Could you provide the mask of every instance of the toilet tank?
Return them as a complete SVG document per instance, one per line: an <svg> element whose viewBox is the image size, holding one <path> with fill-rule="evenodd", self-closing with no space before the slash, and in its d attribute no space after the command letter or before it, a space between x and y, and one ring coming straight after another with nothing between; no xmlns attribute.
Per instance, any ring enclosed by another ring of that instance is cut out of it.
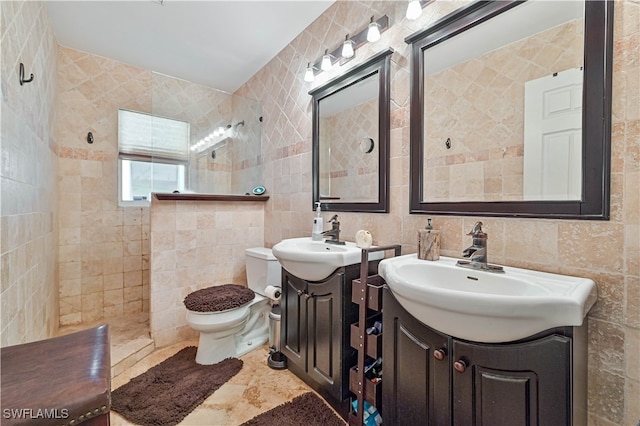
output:
<svg viewBox="0 0 640 426"><path fill-rule="evenodd" d="M277 286L281 286L281 266L276 257L272 253L271 249L262 247L250 248L246 250L246 270L248 287L258 294L264 295L264 290L267 285Z"/></svg>

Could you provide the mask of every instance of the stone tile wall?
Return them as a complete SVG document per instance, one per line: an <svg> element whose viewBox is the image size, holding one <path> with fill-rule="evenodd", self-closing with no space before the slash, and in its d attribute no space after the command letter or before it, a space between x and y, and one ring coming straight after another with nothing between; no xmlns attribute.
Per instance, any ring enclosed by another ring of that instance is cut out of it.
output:
<svg viewBox="0 0 640 426"><path fill-rule="evenodd" d="M60 148L58 164L59 258L60 326L95 321L103 318L148 310L148 291L149 215L148 208L118 207L117 173L118 169L117 115L119 107L150 113L152 98L152 72L105 58L60 46L58 50L58 76L59 144ZM93 132L94 144L87 143L87 132Z"/></svg>
<svg viewBox="0 0 640 426"><path fill-rule="evenodd" d="M243 151L235 146L254 142L259 128L260 103L182 80L172 78L106 58L60 46L58 50L58 84L60 88L57 104L59 111L59 146L58 197L59 211L60 325L70 325L125 314L149 311L149 208L123 207L118 206L118 138L118 109L122 108L190 121L192 142L201 139L223 123L235 124L246 117L246 125L238 127L231 149ZM234 174L230 166L217 171L208 170L208 166L218 164L209 160L205 153L200 162L205 173L193 170L194 181L199 176L205 191L228 193L232 187ZM253 162L240 162L244 167L234 175L261 175L256 153ZM224 183L213 187L212 173ZM93 132L94 144L87 143L87 132ZM246 155L250 156L251 150L244 148ZM251 191L251 186L241 192Z"/></svg>
<svg viewBox="0 0 640 426"><path fill-rule="evenodd" d="M182 301L188 294L198 289L227 283L246 284L245 249L264 246L264 202L159 201L155 197L152 201L150 230L151 240L151 294L150 319L151 333L157 348L191 338L197 338L197 333L188 326L185 319L186 311Z"/></svg>
<svg viewBox="0 0 640 426"><path fill-rule="evenodd" d="M44 2L0 2L0 56L2 100L1 104L0 217L0 281L1 285L0 332L0 346L19 344L52 336L57 329L57 239L57 154L55 97L57 91L56 78L56 42L47 14ZM27 79L33 72L34 80L21 86L18 76L20 62L24 63Z"/></svg>
<svg viewBox="0 0 640 426"><path fill-rule="evenodd" d="M611 220L604 222L586 221L488 218L436 216L432 224L442 231L442 254L456 256L470 243L465 234L479 218L483 221L489 235L489 257L491 262L594 278L598 284L600 299L589 316L589 412L591 425L606 426L622 425L635 426L640 418L640 263L640 74L640 5L637 0L620 0L615 3L613 130L612 153ZM345 67L350 68L389 46L393 48L391 92L391 205L389 214L340 213L344 239L351 240L358 229L367 229L372 232L375 244L402 243L405 253L416 252L417 230L427 224L425 215L409 215L409 105L410 47L404 43L404 38L467 2L437 1L425 7L423 15L413 23L403 18L407 2L375 2L351 1L337 2L286 47L237 92L242 95L263 100L265 117L263 147L265 186L272 189L265 215L265 242L272 245L284 238L310 235L313 214L311 204L311 97L307 92L345 70L341 68L323 73L311 85L303 80L306 64L322 55L325 49L337 46L346 34L358 31L366 25L372 15L388 14L392 25L377 43L358 49L356 58Z"/></svg>

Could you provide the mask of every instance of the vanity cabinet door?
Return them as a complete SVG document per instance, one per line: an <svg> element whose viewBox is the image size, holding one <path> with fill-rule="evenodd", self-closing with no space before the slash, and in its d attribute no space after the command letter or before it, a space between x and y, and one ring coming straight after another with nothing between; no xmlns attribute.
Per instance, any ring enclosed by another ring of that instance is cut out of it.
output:
<svg viewBox="0 0 640 426"><path fill-rule="evenodd" d="M340 400L343 400L342 379L342 345L341 341L342 315L341 303L342 295L341 288L344 281L344 273L338 273L327 281L316 283L309 283L307 289L307 300L308 342L307 371L310 377Z"/></svg>
<svg viewBox="0 0 640 426"><path fill-rule="evenodd" d="M289 368L296 369L302 372L306 371L307 345L307 321L306 290L307 282L290 274L286 270L282 269L282 286L281 303L282 309L281 322L281 351L288 359Z"/></svg>
<svg viewBox="0 0 640 426"><path fill-rule="evenodd" d="M514 344L476 344L454 340L452 359L454 369L453 374L453 424L461 426L477 425L506 426L550 426L571 424L571 338L558 335L551 335L534 341Z"/></svg>
<svg viewBox="0 0 640 426"><path fill-rule="evenodd" d="M389 290L385 289L383 299L383 357L382 410L384 423L388 425L451 425L451 399L450 338L429 328L414 318L398 303Z"/></svg>
<svg viewBox="0 0 640 426"><path fill-rule="evenodd" d="M289 369L331 402L340 403L348 398L348 370L356 363L357 351L349 346L349 326L357 320L357 305L351 301L351 280L357 277L360 265L352 265L338 270L323 282L309 282L292 275L283 269L282 278L281 352L287 357ZM348 412L348 406L343 411Z"/></svg>

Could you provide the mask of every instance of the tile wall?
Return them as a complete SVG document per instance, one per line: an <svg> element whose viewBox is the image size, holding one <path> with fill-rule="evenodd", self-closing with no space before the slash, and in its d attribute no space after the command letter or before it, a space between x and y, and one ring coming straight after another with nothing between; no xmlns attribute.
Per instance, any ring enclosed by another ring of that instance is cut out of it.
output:
<svg viewBox="0 0 640 426"><path fill-rule="evenodd" d="M489 235L489 257L492 262L594 278L598 284L599 300L589 316L589 409L591 425L606 426L622 425L635 426L640 418L640 257L640 142L640 3L636 0L620 0L615 2L613 129L612 152L612 212L610 222L588 221L482 218ZM388 14L392 25L377 43L359 49L355 60L346 66L351 67L390 45L395 51L392 57L391 105L391 205L389 214L340 213L345 240L359 229L371 230L376 244L402 243L405 253L416 252L417 230L427 222L424 215L408 215L409 197L409 102L410 50L403 38L467 2L435 2L426 7L422 17L412 23L403 18L407 2L337 2L286 47L237 92L242 95L263 100L265 117L263 146L265 186L272 191L265 215L265 243L272 245L284 238L310 235L313 215L311 203L311 97L307 92L340 73L342 69L323 74L312 85L303 81L306 64L322 55L324 49L336 47L345 35L365 27L371 15ZM478 218L438 216L433 219L434 226L442 230L442 254L456 256L470 243L464 235Z"/></svg>
<svg viewBox="0 0 640 426"><path fill-rule="evenodd" d="M159 201L155 197L152 201L150 230L151 238L151 294L150 319L151 333L157 348L199 336L187 324L185 318L186 311L182 302L189 293L202 288L230 283L246 284L245 249L264 246L264 202L244 202L240 203L211 201Z"/></svg>
<svg viewBox="0 0 640 426"><path fill-rule="evenodd" d="M70 325L125 314L149 311L149 208L119 207L117 197L118 109L122 108L190 121L191 140L198 141L224 122L235 124L246 118L246 124L238 127L230 148L241 151L248 158L236 172L228 165L215 170L217 164L225 164L223 154L219 162L210 161L206 153L202 157L202 167L208 175L193 174L195 181L199 176L205 192L229 193L234 183L247 176L260 175L259 154L252 154L250 148L237 148L255 141L261 127L259 119L261 112L259 102L243 99L217 90L155 73L110 59L60 46L58 53L59 162L58 181L59 225L60 325ZM223 187L209 185L212 172L223 175ZM251 178L252 183L242 189L242 194L261 182L256 178ZM87 132L93 132L94 144L87 143Z"/></svg>
<svg viewBox="0 0 640 426"><path fill-rule="evenodd" d="M56 80L56 41L51 28L44 3L35 2L0 2L0 56L2 101L0 107L1 122L0 169L0 280L1 284L0 333L0 347L28 342L51 336L57 329L58 308L57 303L57 268L56 259L58 250L57 219L57 151L55 98L57 89ZM20 62L24 63L27 79L33 72L34 80L21 86L18 76Z"/></svg>
<svg viewBox="0 0 640 426"><path fill-rule="evenodd" d="M60 326L94 321L107 317L148 310L148 246L149 208L119 207L117 187L117 113L119 107L144 112L152 111L152 72L105 58L60 46L58 50L58 98L59 124L58 197L59 257ZM87 133L91 131L95 140L91 145L87 142Z"/></svg>

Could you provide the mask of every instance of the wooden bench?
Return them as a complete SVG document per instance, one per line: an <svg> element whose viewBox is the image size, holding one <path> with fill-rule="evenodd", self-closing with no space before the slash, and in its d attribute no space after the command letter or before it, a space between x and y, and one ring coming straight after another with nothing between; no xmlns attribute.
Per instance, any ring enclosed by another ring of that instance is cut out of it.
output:
<svg viewBox="0 0 640 426"><path fill-rule="evenodd" d="M37 425L109 425L109 416L111 396L110 347L108 325L103 325L98 327L62 336L29 343L1 348L1 379L2 425L32 424Z"/></svg>

